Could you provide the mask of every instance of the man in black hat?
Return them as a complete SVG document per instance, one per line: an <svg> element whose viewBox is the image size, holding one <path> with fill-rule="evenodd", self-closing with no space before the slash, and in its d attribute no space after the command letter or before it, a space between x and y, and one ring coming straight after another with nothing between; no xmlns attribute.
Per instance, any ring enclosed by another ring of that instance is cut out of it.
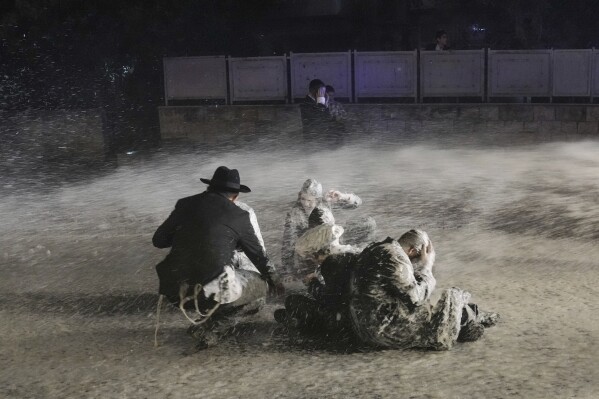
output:
<svg viewBox="0 0 599 399"><path fill-rule="evenodd" d="M198 300L200 311L204 314L212 310L224 313L247 308L264 301L269 287L274 288L280 287L274 266L269 260L252 224L249 213L235 204L240 192L246 193L252 191L246 186L241 184L238 170L220 166L214 173L212 179L200 179L209 186L205 192L178 200L174 210L156 231L153 237L153 245L158 248L171 248L170 252L163 261L156 266L160 282L159 293L176 305L190 296ZM233 258L235 249L241 249L256 267L259 273L235 268Z"/></svg>

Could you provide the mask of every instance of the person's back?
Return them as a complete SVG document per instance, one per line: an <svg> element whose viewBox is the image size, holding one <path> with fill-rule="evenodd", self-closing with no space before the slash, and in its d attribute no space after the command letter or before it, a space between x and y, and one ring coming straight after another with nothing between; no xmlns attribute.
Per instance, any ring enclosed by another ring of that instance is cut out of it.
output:
<svg viewBox="0 0 599 399"><path fill-rule="evenodd" d="M357 261L359 254L351 252L347 252L328 256L319 268L324 281L324 285L321 290L321 300L327 305L337 308L347 306L351 296L351 282L353 270Z"/></svg>

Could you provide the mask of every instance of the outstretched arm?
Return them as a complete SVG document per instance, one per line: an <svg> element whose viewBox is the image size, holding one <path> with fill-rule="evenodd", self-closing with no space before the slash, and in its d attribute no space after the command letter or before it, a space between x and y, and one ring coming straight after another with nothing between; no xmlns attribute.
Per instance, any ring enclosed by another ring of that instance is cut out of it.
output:
<svg viewBox="0 0 599 399"><path fill-rule="evenodd" d="M343 193L337 190L329 190L325 196L326 201L333 206L347 209L351 209L359 207L362 203L361 198L356 195L352 193Z"/></svg>

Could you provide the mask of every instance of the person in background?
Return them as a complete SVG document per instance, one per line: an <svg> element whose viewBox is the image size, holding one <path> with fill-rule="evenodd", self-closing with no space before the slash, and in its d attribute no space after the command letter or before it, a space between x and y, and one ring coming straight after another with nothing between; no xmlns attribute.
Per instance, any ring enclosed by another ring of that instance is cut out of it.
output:
<svg viewBox="0 0 599 399"><path fill-rule="evenodd" d="M346 119L347 114L343 106L335 100L335 88L329 85L325 85L326 93L327 105L330 113L333 118L338 121L342 121Z"/></svg>
<svg viewBox="0 0 599 399"><path fill-rule="evenodd" d="M345 131L345 126L340 122L335 120L327 105L326 88L325 84L319 79L313 79L309 84L308 93L300 105L300 111L302 123L302 129L305 140L321 139L327 139L339 144L343 142Z"/></svg>
<svg viewBox="0 0 599 399"><path fill-rule="evenodd" d="M430 44L426 46L425 50L427 50L434 51L432 50L438 51L449 50L448 40L448 36L446 31L444 30L438 30L435 35L435 42Z"/></svg>

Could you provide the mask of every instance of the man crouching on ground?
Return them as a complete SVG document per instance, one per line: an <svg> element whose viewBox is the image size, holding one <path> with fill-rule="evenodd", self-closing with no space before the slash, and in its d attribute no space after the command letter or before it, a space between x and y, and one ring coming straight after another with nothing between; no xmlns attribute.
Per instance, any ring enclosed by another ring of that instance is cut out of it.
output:
<svg viewBox="0 0 599 399"><path fill-rule="evenodd" d="M249 213L234 204L240 192L246 193L251 191L247 186L240 184L239 171L222 166L215 171L212 179L200 179L209 186L205 192L178 200L174 210L164 223L157 229L153 237L153 245L158 248L171 248L170 253L156 267L160 282L159 293L178 306L183 302L186 308L194 305L200 316L237 313L259 305L264 302L269 287L273 289L280 289L281 285L275 271L252 225ZM205 347L217 341L208 324L204 323L193 329L193 336L199 340L199 347ZM237 248L243 251L260 273L236 268L233 261L234 253Z"/></svg>

